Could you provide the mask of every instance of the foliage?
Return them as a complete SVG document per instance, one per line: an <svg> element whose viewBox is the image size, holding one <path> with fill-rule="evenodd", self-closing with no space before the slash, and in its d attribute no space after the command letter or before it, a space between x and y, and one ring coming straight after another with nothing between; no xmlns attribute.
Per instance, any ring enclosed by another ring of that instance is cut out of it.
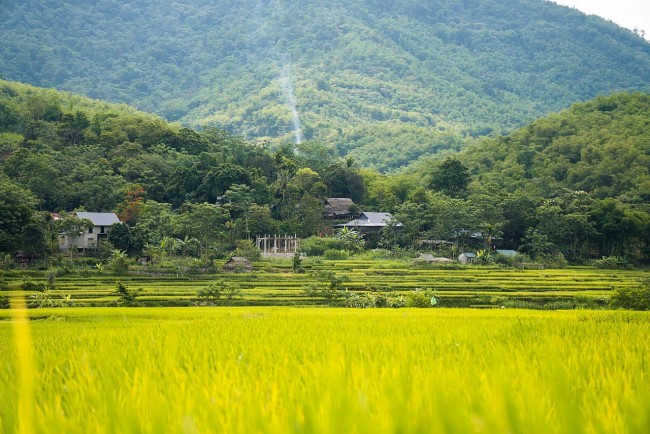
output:
<svg viewBox="0 0 650 434"><path fill-rule="evenodd" d="M646 279L641 280L639 285L635 287L629 287L617 289L611 299L612 306L626 309L639 310L650 310L650 279L646 278Z"/></svg>
<svg viewBox="0 0 650 434"><path fill-rule="evenodd" d="M257 247L253 241L249 240L237 240L237 246L232 256L241 256L246 258L250 261L254 262L262 260L262 254L261 250Z"/></svg>
<svg viewBox="0 0 650 434"><path fill-rule="evenodd" d="M205 261L228 256L241 240L260 234L289 233L304 237L328 232L322 216L322 199L340 194L355 193L360 209L391 212L395 218L382 232L381 246L393 250L415 250L444 241L472 251L493 249L497 243L529 254L533 260L556 264L588 264L590 260L605 257L625 257L632 264L645 262L650 254L650 217L646 192L650 183L646 151L650 100L647 94L617 94L577 104L561 113L542 118L508 136L489 138L461 153L429 158L398 174L384 175L360 166L359 158L336 159L316 142L298 146L286 145L273 151L263 142L249 142L212 127L193 131L123 106L116 106L61 92L5 82L0 83L0 105L10 107L12 123L0 127L0 209L0 246L3 267L13 267L11 257L20 249L22 258L43 259L57 251L60 234L80 235L90 224L61 211L59 221L50 212L84 207L93 211L119 211L134 224L116 226L109 236L117 248L135 256L144 250L155 262L180 255L199 257ZM342 240L306 238L302 248L308 256L324 255L327 250L346 250L357 255L365 245L349 233ZM442 168L447 163L461 174L468 167L470 183L457 191L432 191L431 168Z"/></svg>
<svg viewBox="0 0 650 434"><path fill-rule="evenodd" d="M119 274L124 274L128 272L131 261L128 257L125 251L115 249L112 251L111 256L109 262L109 266L114 273Z"/></svg>
<svg viewBox="0 0 650 434"><path fill-rule="evenodd" d="M310 297L316 297L323 298L326 302L330 303L344 296L346 291L346 288L344 284L350 280L348 276L344 275L338 275L332 271L323 271L313 275L315 282L310 284L302 290Z"/></svg>
<svg viewBox="0 0 650 434"><path fill-rule="evenodd" d="M41 291L31 295L30 298L29 307L35 308L69 307L73 306L75 302L70 294L64 295L57 295L52 292L52 288L45 287Z"/></svg>
<svg viewBox="0 0 650 434"><path fill-rule="evenodd" d="M293 255L292 260L292 271L295 273L303 273L306 271L305 270L302 266L302 261L303 259L300 254L301 253L297 252Z"/></svg>
<svg viewBox="0 0 650 434"><path fill-rule="evenodd" d="M326 249L323 255L324 259L331 260L344 260L348 259L350 255L348 251L346 250Z"/></svg>
<svg viewBox="0 0 650 434"><path fill-rule="evenodd" d="M330 237L309 237L301 241L301 251L305 253L308 256L323 256L327 250L344 250L344 242L342 239Z"/></svg>
<svg viewBox="0 0 650 434"><path fill-rule="evenodd" d="M631 265L628 260L624 257L614 256L610 256L606 257L599 259L593 261L593 265L597 268L604 269L630 269Z"/></svg>
<svg viewBox="0 0 650 434"><path fill-rule="evenodd" d="M217 305L224 294L226 286L223 281L218 281L212 283L207 287L200 289L197 294L199 299L202 304L213 305Z"/></svg>
<svg viewBox="0 0 650 434"><path fill-rule="evenodd" d="M426 308L435 307L438 303L438 299L436 296L434 291L428 288L416 288L407 295L406 300L407 306L411 307Z"/></svg>
<svg viewBox="0 0 650 434"><path fill-rule="evenodd" d="M343 241L344 249L351 253L357 253L363 250L365 243L362 234L356 230L345 227L337 230L335 237Z"/></svg>
<svg viewBox="0 0 650 434"><path fill-rule="evenodd" d="M494 261L493 255L488 251L484 249L483 249L476 251L476 255L472 263L474 265L488 265L493 263Z"/></svg>
<svg viewBox="0 0 650 434"><path fill-rule="evenodd" d="M431 182L430 184L433 190L440 191L449 196L454 197L459 197L464 195L470 180L468 168L455 158L448 158L433 170Z"/></svg>
<svg viewBox="0 0 650 434"><path fill-rule="evenodd" d="M132 290L128 288L125 284L121 282L117 282L116 288L116 292L119 298L119 303L128 306L132 306L136 305L136 300L142 290L143 289Z"/></svg>

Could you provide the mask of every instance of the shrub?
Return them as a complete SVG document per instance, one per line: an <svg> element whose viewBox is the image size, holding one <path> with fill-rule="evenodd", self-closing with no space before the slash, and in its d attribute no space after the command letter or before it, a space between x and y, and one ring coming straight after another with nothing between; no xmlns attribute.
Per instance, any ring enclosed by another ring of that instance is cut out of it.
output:
<svg viewBox="0 0 650 434"><path fill-rule="evenodd" d="M407 299L407 306L412 307L426 308L434 306L438 304L438 299L434 296L434 292L430 289L426 289L418 288L408 294Z"/></svg>
<svg viewBox="0 0 650 434"><path fill-rule="evenodd" d="M256 262L260 261L262 258L262 254L261 250L257 247L253 241L249 240L237 240L237 246L234 253L234 256L246 257L249 261Z"/></svg>
<svg viewBox="0 0 650 434"><path fill-rule="evenodd" d="M332 271L327 271L325 272L320 272L313 276L317 282L311 284L304 288L304 292L309 296L314 297L321 297L330 302L345 295L347 290L344 283L350 280L346 275L338 276Z"/></svg>
<svg viewBox="0 0 650 434"><path fill-rule="evenodd" d="M135 290L131 290L127 288L128 287L119 281L117 284L116 290L119 297L119 302L126 305L135 305L136 299L141 291L141 289Z"/></svg>
<svg viewBox="0 0 650 434"><path fill-rule="evenodd" d="M225 286L221 280L217 282L211 283L208 287L200 289L198 292L198 297L202 304L211 305L216 305L224 294Z"/></svg>
<svg viewBox="0 0 650 434"><path fill-rule="evenodd" d="M25 281L21 284L21 288L26 291L42 291L46 289L46 287L44 283L40 282L36 282L30 280L26 281Z"/></svg>
<svg viewBox="0 0 650 434"><path fill-rule="evenodd" d="M301 251L308 256L323 256L326 250L344 250L345 244L343 240L335 238L325 237L310 237L305 239L301 243Z"/></svg>
<svg viewBox="0 0 650 434"><path fill-rule="evenodd" d="M636 287L623 288L617 289L612 297L611 302L612 306L626 309L637 310L650 310L650 279L646 278L640 282L640 285Z"/></svg>
<svg viewBox="0 0 650 434"><path fill-rule="evenodd" d="M546 255L538 255L536 259L547 267L550 268L554 268L558 269L568 267L568 262L565 258L563 254L559 252L555 253Z"/></svg>
<svg viewBox="0 0 650 434"><path fill-rule="evenodd" d="M329 249L324 252L324 258L328 260L345 260L349 258L349 254L346 250L342 250Z"/></svg>
<svg viewBox="0 0 650 434"><path fill-rule="evenodd" d="M112 271L117 274L124 274L128 272L130 261L125 251L115 250L111 253L111 258L109 262L109 265Z"/></svg>
<svg viewBox="0 0 650 434"><path fill-rule="evenodd" d="M631 268L631 265L627 259L628 258L617 256L607 256L597 260L594 260L592 264L597 268L602 269L627 269Z"/></svg>

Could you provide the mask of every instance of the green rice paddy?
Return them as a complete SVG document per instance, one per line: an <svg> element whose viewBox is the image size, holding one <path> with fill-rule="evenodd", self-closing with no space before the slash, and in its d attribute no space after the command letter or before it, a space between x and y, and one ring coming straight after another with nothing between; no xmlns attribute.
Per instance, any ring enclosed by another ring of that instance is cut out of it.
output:
<svg viewBox="0 0 650 434"><path fill-rule="evenodd" d="M19 432L32 433L364 433L650 433L650 314L641 312L444 309L357 309L265 307L198 307L194 308L61 308L0 311L0 434Z"/></svg>

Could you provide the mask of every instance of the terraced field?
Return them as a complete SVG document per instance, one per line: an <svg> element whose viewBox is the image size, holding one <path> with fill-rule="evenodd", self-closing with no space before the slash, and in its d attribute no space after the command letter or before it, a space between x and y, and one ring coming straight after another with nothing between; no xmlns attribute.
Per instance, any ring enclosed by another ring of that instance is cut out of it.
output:
<svg viewBox="0 0 650 434"><path fill-rule="evenodd" d="M98 271L86 270L76 274L56 277L54 288L46 292L49 299L56 301L68 297L69 304L80 306L110 306L118 303L119 297L115 288L119 281L133 290L140 290L136 301L141 305L174 305L178 306L204 304L198 292L217 281L237 290L232 296L213 300L215 304L238 305L297 305L342 304L341 297L334 300L304 290L308 287L319 283L319 273L329 272L346 280L340 286L350 294L384 294L391 297L407 296L418 288L432 290L442 306L505 307L539 307L554 308L595 307L605 304L612 291L618 288L634 286L638 279L648 275L647 271L616 271L587 268L574 268L547 270L529 270L482 267L462 267L443 269L413 267L407 261L389 260L362 260L330 261L310 258L304 262L304 272L294 274L289 261L266 261L255 263L255 270L251 273L180 274L172 273L157 273L152 270L142 269L120 276ZM43 303L42 291L34 290L33 285L46 284L45 272L31 272L27 278L25 273L8 273L3 277L5 290L0 292L0 296L26 295L33 303Z"/></svg>

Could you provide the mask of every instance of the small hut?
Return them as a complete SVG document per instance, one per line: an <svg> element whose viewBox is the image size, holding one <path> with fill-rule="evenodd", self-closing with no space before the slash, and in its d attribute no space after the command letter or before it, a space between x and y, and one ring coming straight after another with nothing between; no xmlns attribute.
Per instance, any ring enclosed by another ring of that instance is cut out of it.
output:
<svg viewBox="0 0 650 434"><path fill-rule="evenodd" d="M245 257L233 256L226 262L222 268L222 271L226 272L235 273L248 273L253 271L253 266L251 262Z"/></svg>
<svg viewBox="0 0 650 434"><path fill-rule="evenodd" d="M323 217L327 219L349 219L355 217L357 213L358 207L350 198L329 198L325 200L323 213Z"/></svg>
<svg viewBox="0 0 650 434"><path fill-rule="evenodd" d="M425 254L423 253L413 260L413 264L435 264L433 263L440 264L446 264L454 262L448 258L442 257L435 257L431 254Z"/></svg>
<svg viewBox="0 0 650 434"><path fill-rule="evenodd" d="M474 260L476 258L476 254L475 253L465 252L466 253L461 253L458 258L458 261L462 264L471 264Z"/></svg>

